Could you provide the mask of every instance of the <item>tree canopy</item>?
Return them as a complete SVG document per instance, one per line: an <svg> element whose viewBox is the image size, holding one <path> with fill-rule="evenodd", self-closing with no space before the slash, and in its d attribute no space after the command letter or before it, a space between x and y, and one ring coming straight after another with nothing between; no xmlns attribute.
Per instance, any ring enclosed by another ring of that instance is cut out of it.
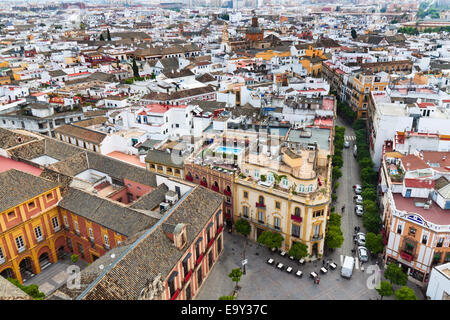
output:
<svg viewBox="0 0 450 320"><path fill-rule="evenodd" d="M384 273L384 277L389 280L392 284L401 285L406 285L408 279L408 275L402 271L401 267L394 263L389 263Z"/></svg>
<svg viewBox="0 0 450 320"><path fill-rule="evenodd" d="M259 237L258 236L257 242L270 248L277 248L281 247L281 245L284 239L279 233L275 232L267 231L263 231Z"/></svg>
<svg viewBox="0 0 450 320"><path fill-rule="evenodd" d="M304 244L299 242L295 242L291 247L288 253L290 255L288 256L293 256L296 260L300 260L302 258L307 256L308 254L308 249L307 245Z"/></svg>
<svg viewBox="0 0 450 320"><path fill-rule="evenodd" d="M401 288L395 291L395 296L396 300L417 300L417 298L413 289L410 288L405 286L402 286Z"/></svg>
<svg viewBox="0 0 450 320"><path fill-rule="evenodd" d="M251 231L251 227L247 220L242 219L238 219L235 224L236 231L241 234L247 237L250 233Z"/></svg>

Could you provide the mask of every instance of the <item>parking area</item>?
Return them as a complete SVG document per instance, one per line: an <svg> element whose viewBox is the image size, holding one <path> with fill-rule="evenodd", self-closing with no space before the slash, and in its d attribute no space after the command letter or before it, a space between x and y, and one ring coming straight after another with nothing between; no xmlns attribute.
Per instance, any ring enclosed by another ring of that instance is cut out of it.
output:
<svg viewBox="0 0 450 320"><path fill-rule="evenodd" d="M272 253L266 248L249 241L246 251L246 258L248 262L246 266L246 274L241 277L238 300L345 300L367 300L379 298L376 290L368 288L367 283L369 276L367 269L363 272L358 264L354 270L351 280L340 277L340 268L342 264L340 257L332 261L337 264L336 270L329 270L326 275L319 272L323 261L309 262L301 266L287 257L282 257L277 253ZM240 235L224 233L224 252L215 265L208 278L203 285L196 300L216 300L221 296L231 294L234 288L234 284L228 276L232 269L241 265L244 240ZM289 274L285 271L278 270L274 265L270 265L266 262L268 258L273 258L276 262L280 262L287 266L293 267L293 273ZM314 271L320 276L320 283L316 285L309 275ZM411 285L419 299L424 299L420 290ZM303 272L303 278L298 278L294 274L298 269ZM394 299L390 297L384 299Z"/></svg>
<svg viewBox="0 0 450 320"><path fill-rule="evenodd" d="M64 284L67 280L69 276L68 269L69 266L78 266L80 270L84 269L88 264L84 261L80 260L75 263L72 262L68 256L64 259L60 260L57 262L49 265L38 274L25 281L24 285L29 285L34 284L38 285L40 291L44 293L47 296L56 290Z"/></svg>

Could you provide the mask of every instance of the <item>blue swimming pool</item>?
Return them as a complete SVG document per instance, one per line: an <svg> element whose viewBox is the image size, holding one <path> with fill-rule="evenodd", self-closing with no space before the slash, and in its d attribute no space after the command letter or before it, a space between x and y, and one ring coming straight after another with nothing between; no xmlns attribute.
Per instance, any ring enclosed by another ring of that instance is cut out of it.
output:
<svg viewBox="0 0 450 320"><path fill-rule="evenodd" d="M219 147L214 151L217 153L235 154L236 155L240 153L242 149L240 148L223 147Z"/></svg>

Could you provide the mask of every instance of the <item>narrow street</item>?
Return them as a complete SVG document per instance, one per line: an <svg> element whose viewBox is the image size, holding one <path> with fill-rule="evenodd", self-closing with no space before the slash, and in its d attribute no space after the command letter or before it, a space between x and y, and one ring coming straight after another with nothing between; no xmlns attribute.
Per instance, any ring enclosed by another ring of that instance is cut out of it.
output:
<svg viewBox="0 0 450 320"><path fill-rule="evenodd" d="M338 126L343 126L346 128L344 136L345 140L349 140L350 144L350 148L343 148L343 157L344 163L341 169L342 173L342 177L338 180L339 184L337 191L337 202L335 206L335 211L341 215L341 227L344 237L344 242L341 247L337 249L333 252L328 254L328 257L336 261L341 261L341 256L352 255L354 226L358 226L361 228L361 232L366 232L363 226L362 217L358 217L354 212L355 205L353 200L354 192L352 186L355 184L361 184L359 173L359 165L353 155L353 145L356 143L354 131L351 126L345 123L342 119L338 118L336 122ZM345 204L345 210L342 214L341 207Z"/></svg>

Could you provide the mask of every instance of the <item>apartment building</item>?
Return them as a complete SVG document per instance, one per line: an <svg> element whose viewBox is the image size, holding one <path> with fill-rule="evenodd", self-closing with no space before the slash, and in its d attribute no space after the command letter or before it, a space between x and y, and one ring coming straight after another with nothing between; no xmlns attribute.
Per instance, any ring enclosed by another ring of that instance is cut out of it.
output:
<svg viewBox="0 0 450 320"><path fill-rule="evenodd" d="M380 172L380 185L383 196L381 200L383 213L383 234L386 246L384 252L385 263L394 262L400 264L411 280L422 286L429 281L432 269L437 265L450 261L450 222L448 212L450 208L450 177L447 169L449 165L450 152L421 151L414 154L403 155L395 151L385 153Z"/></svg>

